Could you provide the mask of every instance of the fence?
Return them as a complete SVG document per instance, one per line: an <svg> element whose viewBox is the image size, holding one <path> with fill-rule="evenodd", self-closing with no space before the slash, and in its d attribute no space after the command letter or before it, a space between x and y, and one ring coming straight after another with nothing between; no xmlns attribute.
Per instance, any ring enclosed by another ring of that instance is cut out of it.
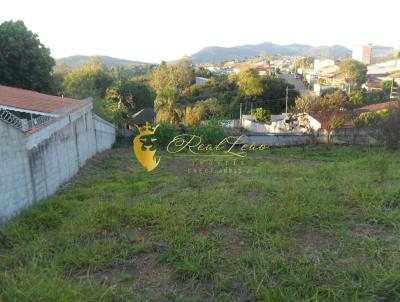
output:
<svg viewBox="0 0 400 302"><path fill-rule="evenodd" d="M9 111L4 109L0 109L0 120L1 120L24 132L26 132L32 130L32 129L44 124L48 123L50 121L55 117L52 116L40 116L36 118L30 120L24 119L22 119L18 117Z"/></svg>

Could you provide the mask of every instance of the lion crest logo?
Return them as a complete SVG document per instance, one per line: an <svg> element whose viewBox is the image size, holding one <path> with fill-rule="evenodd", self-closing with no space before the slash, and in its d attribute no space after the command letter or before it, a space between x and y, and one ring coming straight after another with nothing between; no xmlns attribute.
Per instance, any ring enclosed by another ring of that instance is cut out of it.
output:
<svg viewBox="0 0 400 302"><path fill-rule="evenodd" d="M133 151L136 157L139 162L147 171L151 171L155 169L158 165L160 161L160 157L156 158L155 155L156 151L154 148L154 143L157 139L153 136L159 125L152 127L147 121L143 128L136 125L134 126L138 129L139 133L133 140Z"/></svg>

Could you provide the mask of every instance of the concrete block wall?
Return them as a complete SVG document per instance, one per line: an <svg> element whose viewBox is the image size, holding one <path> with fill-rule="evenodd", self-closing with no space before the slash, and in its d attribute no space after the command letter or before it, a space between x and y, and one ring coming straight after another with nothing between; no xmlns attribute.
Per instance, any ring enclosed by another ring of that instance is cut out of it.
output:
<svg viewBox="0 0 400 302"><path fill-rule="evenodd" d="M77 173L80 167L84 165L88 159L98 152L111 148L115 140L115 127L111 124L94 115L89 107L73 113L29 136L25 136L22 132L0 121L0 221L4 221L18 214L20 210L30 205L35 201L46 198L55 193L61 185Z"/></svg>
<svg viewBox="0 0 400 302"><path fill-rule="evenodd" d="M0 221L8 217L13 217L16 213L16 209L22 208L31 204L33 200L31 177L28 160L26 156L25 145L25 136L16 129L9 125L2 122L0 122Z"/></svg>
<svg viewBox="0 0 400 302"><path fill-rule="evenodd" d="M371 132L372 130L353 128L341 128L339 129L334 129L330 130L324 129L319 129L316 134L316 143L326 144L328 143L335 144L363 145L378 145L381 143L374 137L374 133Z"/></svg>
<svg viewBox="0 0 400 302"><path fill-rule="evenodd" d="M95 131L96 143L97 152L100 152L110 148L115 142L116 133L116 129L114 125L106 121L95 114L93 114L93 118Z"/></svg>

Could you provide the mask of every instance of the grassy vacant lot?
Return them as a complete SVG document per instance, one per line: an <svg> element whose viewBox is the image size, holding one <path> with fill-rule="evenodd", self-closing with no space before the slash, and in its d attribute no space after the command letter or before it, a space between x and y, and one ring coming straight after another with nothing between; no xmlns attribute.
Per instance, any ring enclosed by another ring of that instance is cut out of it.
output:
<svg viewBox="0 0 400 302"><path fill-rule="evenodd" d="M380 149L317 146L305 148L272 149L247 158L240 174L188 175L192 157L164 155L160 166L150 174L141 168L128 147L120 147L95 157L61 192L29 209L3 228L0 234L0 300L11 301L400 301L400 155ZM215 161L225 161L223 157L215 157Z"/></svg>

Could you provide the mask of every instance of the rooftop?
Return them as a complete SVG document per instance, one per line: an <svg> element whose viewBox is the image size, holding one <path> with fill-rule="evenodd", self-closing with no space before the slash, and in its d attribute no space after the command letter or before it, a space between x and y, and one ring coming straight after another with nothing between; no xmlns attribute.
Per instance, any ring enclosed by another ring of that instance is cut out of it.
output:
<svg viewBox="0 0 400 302"><path fill-rule="evenodd" d="M400 108L400 105L398 101L389 101L391 102L387 102L369 105L353 110L358 113L369 112L375 112L381 110L387 109Z"/></svg>
<svg viewBox="0 0 400 302"><path fill-rule="evenodd" d="M40 93L28 90L18 88L14 88L0 85L0 107L12 107L12 109L21 109L25 111L32 111L42 113L48 113L65 112L70 111L81 105L87 104L87 101L79 101L75 99L55 96Z"/></svg>
<svg viewBox="0 0 400 302"><path fill-rule="evenodd" d="M22 131L26 135L30 135L54 123L70 113L74 112L91 104L91 102L87 100L79 100L49 95L28 90L0 85L0 120Z"/></svg>
<svg viewBox="0 0 400 302"><path fill-rule="evenodd" d="M141 110L132 115L131 119L130 120L130 124L134 124L141 125L147 123L145 122L153 123L155 118L156 114L153 108L145 108Z"/></svg>

